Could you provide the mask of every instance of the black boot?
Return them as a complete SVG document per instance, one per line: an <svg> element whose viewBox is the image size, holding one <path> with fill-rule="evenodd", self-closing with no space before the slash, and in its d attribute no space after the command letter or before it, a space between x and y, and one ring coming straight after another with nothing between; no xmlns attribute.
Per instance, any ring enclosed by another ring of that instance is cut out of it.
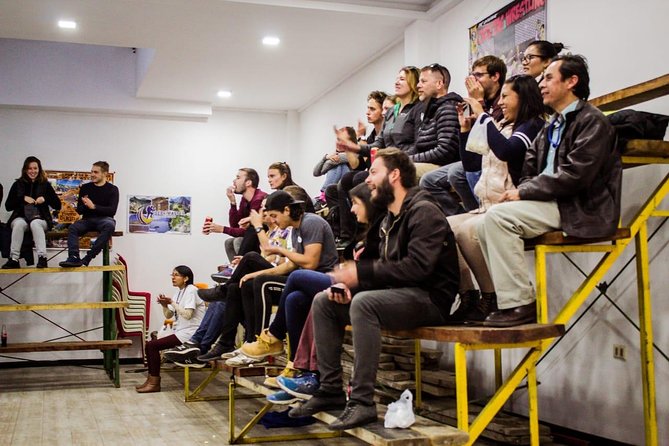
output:
<svg viewBox="0 0 669 446"><path fill-rule="evenodd" d="M465 320L467 324L477 325L481 325L490 313L498 310L497 303L496 294L494 293L482 293L481 297L475 307L465 315Z"/></svg>
<svg viewBox="0 0 669 446"><path fill-rule="evenodd" d="M46 268L48 267L47 258L43 256L39 256L38 258L38 262L37 263L36 268Z"/></svg>
<svg viewBox="0 0 669 446"><path fill-rule="evenodd" d="M205 289L198 289L197 293L200 298L204 301L208 302L215 301L222 301L226 299L227 293L227 288L225 284L217 286L213 288Z"/></svg>
<svg viewBox="0 0 669 446"><path fill-rule="evenodd" d="M468 313L475 309L480 297L480 291L473 289L460 293L460 304L456 311L450 316L449 323L452 324L460 324L465 322L467 318Z"/></svg>

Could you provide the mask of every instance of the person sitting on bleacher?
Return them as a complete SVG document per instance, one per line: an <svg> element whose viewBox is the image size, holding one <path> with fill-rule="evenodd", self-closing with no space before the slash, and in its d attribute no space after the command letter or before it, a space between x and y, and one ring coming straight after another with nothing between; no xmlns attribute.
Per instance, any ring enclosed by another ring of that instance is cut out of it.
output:
<svg viewBox="0 0 669 446"><path fill-rule="evenodd" d="M367 246L365 250L376 249L379 255L378 259L343 264L332 272L333 281L341 291L318 293L312 305L313 322L321 382L320 387L308 401L288 414L292 417L308 416L321 411L346 409L329 427L335 430L343 430L377 421L377 414L374 399L374 389L381 345L381 329L410 329L422 326L443 325L449 320L451 307L458 289L459 276L455 240L440 206L430 194L416 187L416 168L405 152L394 147L377 153L366 182L371 189L373 202L387 209L387 214L369 229L381 235L378 247ZM350 324L353 328L354 368L350 398L348 402L343 390L341 356L345 327Z"/></svg>
<svg viewBox="0 0 669 446"><path fill-rule="evenodd" d="M6 209L12 212L8 222L12 229L9 260L3 265L2 269L20 268L19 259L21 255L25 232L31 231L38 257L37 268L47 268L46 237L46 231L54 226L49 207L60 211L61 203L49 181L39 159L33 156L29 156L25 159L20 177L13 184L9 191L6 203ZM30 258L32 258L32 250L30 249ZM0 187L0 201L1 197L1 185Z"/></svg>
<svg viewBox="0 0 669 446"><path fill-rule="evenodd" d="M146 352L148 367L148 374L147 379L143 384L135 387L138 393L147 393L160 392L160 351L180 345L191 337L201 323L205 313L205 303L197 296L197 289L193 284L194 278L192 270L187 266L181 265L174 268L171 275L172 285L178 289L171 299L162 294L158 297L157 302L161 305L165 317L173 321L172 325L173 333L146 343Z"/></svg>
<svg viewBox="0 0 669 446"><path fill-rule="evenodd" d="M479 208L467 213L449 216L448 220L455 235L460 255L460 305L455 316L469 322L482 322L496 307L495 289L486 265L476 233L476 228L488 209L497 204L502 194L507 190L514 190L518 184L527 149L544 125L543 117L544 107L540 91L533 77L525 75L518 75L510 78L503 84L500 102L504 117L499 123L489 114L485 112L479 102L470 98L465 99L472 111L472 117L464 117L462 105L458 110L461 129L461 152L464 160L471 153L480 158L481 175L474 189L480 203ZM472 280L470 273L474 274L481 293L481 300ZM472 146L466 149L472 133ZM475 154L469 150L476 150Z"/></svg>
<svg viewBox="0 0 669 446"><path fill-rule="evenodd" d="M557 56L546 70L540 85L544 105L551 107L555 112L528 150L518 188L504 192L500 199L501 203L490 208L477 229L482 250L496 290L498 311L491 313L484 321L485 326L502 327L536 322L536 308L534 292L525 262L523 239L534 238L547 232L560 229L567 235L582 238L608 237L615 233L620 214L620 197L622 170L620 159L614 145L614 130L604 115L597 109L586 102L590 93L588 67L584 57L576 55Z"/></svg>

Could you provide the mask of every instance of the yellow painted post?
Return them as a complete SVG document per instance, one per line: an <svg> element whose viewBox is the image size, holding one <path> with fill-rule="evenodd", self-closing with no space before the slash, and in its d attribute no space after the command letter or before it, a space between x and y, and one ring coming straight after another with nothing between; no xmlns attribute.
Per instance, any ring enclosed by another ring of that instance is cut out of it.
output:
<svg viewBox="0 0 669 446"><path fill-rule="evenodd" d="M234 377L232 377L229 383L229 391L228 408L229 430L229 444L233 444L235 437L235 393L235 384Z"/></svg>
<svg viewBox="0 0 669 446"><path fill-rule="evenodd" d="M189 401L190 389L190 367L184 367L184 401L188 402Z"/></svg>
<svg viewBox="0 0 669 446"><path fill-rule="evenodd" d="M653 339L649 267L649 260L647 236L647 224L645 222L639 226L639 231L635 237L636 247L637 286L639 309L640 333L640 343L642 382L644 408L645 444L654 446L658 444L656 408Z"/></svg>
<svg viewBox="0 0 669 446"><path fill-rule="evenodd" d="M539 430L538 407L538 398L536 374L536 363L534 362L528 367L527 374L528 396L528 405L530 429L530 438L532 446L539 446Z"/></svg>
<svg viewBox="0 0 669 446"><path fill-rule="evenodd" d="M469 432L468 409L467 374L466 367L466 353L465 346L457 341L454 345L455 370L456 378L456 401L457 423L457 428L465 432Z"/></svg>
<svg viewBox="0 0 669 446"><path fill-rule="evenodd" d="M537 245L535 248L535 265L536 287L537 311L537 318L539 323L548 323L547 298L547 286L546 253L546 247L543 245Z"/></svg>

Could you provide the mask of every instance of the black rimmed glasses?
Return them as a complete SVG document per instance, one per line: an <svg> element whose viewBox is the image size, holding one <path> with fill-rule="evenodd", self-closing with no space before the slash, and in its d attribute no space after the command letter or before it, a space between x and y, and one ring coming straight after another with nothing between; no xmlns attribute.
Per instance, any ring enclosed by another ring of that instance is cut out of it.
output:
<svg viewBox="0 0 669 446"><path fill-rule="evenodd" d="M524 63L530 63L533 58L542 58L544 57L540 55L530 54L526 54L528 55L524 55L521 60Z"/></svg>
<svg viewBox="0 0 669 446"><path fill-rule="evenodd" d="M477 79L477 80L482 78L484 76L490 74L487 72L473 72L469 74Z"/></svg>

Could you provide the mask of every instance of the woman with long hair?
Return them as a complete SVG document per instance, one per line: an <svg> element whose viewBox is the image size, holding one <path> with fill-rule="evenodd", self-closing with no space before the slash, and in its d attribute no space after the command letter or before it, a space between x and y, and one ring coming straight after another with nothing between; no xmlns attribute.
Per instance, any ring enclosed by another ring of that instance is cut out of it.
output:
<svg viewBox="0 0 669 446"><path fill-rule="evenodd" d="M283 190L284 187L291 185L296 185L292 178L292 173L290 167L287 163L283 162L276 162L271 164L268 168L268 181L271 189L276 190Z"/></svg>
<svg viewBox="0 0 669 446"><path fill-rule="evenodd" d="M61 203L53 188L49 182L39 159L33 156L29 156L24 161L21 175L13 184L8 194L5 208L12 213L8 222L12 229L10 252L9 260L3 265L2 269L20 268L19 260L25 232L31 231L38 257L37 268L44 268L48 267L46 253L46 231L54 225L49 207L60 211Z"/></svg>
<svg viewBox="0 0 669 446"><path fill-rule="evenodd" d="M473 126L485 127L486 139L479 142L477 152L482 155L482 171L481 176L474 189L480 204L479 209L467 213L451 216L447 218L455 236L458 247L460 270L460 305L453 318L473 322L482 322L489 313L495 310L496 300L495 289L476 234L476 228L483 218L486 210L500 202L500 198L505 191L515 189L519 183L526 150L544 125L544 107L540 91L534 78L527 75L516 75L507 79L502 88L499 102L504 116L500 123L496 123L482 108L478 101L467 98L465 100L472 110L472 117L468 118L463 115L462 106L458 110L461 129L461 144L467 144ZM472 272L480 289L481 299L472 281Z"/></svg>
<svg viewBox="0 0 669 446"><path fill-rule="evenodd" d="M136 387L137 393L147 393L160 392L160 351L178 346L190 339L200 325L206 311L204 302L198 297L197 290L193 283L195 278L190 267L183 265L179 265L174 268L171 274L172 285L178 289L172 297L167 297L163 294L159 295L157 302L161 305L165 318L173 320L173 333L163 337L150 341L146 345L146 352L148 367L148 377L144 383Z"/></svg>

